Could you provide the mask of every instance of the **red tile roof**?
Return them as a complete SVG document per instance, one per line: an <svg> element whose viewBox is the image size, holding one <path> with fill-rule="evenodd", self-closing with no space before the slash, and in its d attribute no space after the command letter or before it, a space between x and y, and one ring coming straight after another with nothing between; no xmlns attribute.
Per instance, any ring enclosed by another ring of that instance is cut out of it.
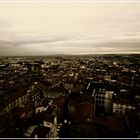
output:
<svg viewBox="0 0 140 140"><path fill-rule="evenodd" d="M112 131L123 131L124 130L124 126L123 123L119 120L115 118L109 116L107 119L107 123L109 127Z"/></svg>
<svg viewBox="0 0 140 140"><path fill-rule="evenodd" d="M56 98L53 100L53 105L57 105L60 110L62 111L64 107L65 99L65 97L64 96L60 96Z"/></svg>
<svg viewBox="0 0 140 140"><path fill-rule="evenodd" d="M31 135L32 138L36 137L34 136L37 135L37 137L42 138L46 138L46 135L49 133L50 129L50 128L44 126L40 126L36 128L35 128L32 134Z"/></svg>

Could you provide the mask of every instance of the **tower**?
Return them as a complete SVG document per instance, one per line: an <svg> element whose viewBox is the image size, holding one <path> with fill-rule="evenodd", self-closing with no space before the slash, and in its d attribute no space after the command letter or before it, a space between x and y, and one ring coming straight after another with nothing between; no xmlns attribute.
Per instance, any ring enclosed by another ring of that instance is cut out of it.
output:
<svg viewBox="0 0 140 140"><path fill-rule="evenodd" d="M112 111L112 101L113 91L106 91L105 94L105 113L110 114Z"/></svg>

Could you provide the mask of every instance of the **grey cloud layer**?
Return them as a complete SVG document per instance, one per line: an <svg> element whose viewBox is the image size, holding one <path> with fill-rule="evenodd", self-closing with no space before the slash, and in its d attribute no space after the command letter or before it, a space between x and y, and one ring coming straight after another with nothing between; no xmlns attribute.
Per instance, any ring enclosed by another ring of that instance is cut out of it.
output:
<svg viewBox="0 0 140 140"><path fill-rule="evenodd" d="M138 39L137 41L135 40L134 42L130 41L116 42L112 42L100 43L102 42L96 43L95 44L94 39L80 40L61 40L55 39L50 41L46 40L38 40L27 42L14 43L9 41L0 41L0 46L1 54L4 55L15 55L13 54L20 55L37 55L54 54L52 53L58 54L65 53L63 54L72 53L78 53L76 54L83 53L113 53L130 52L128 53L140 52L140 42Z"/></svg>
<svg viewBox="0 0 140 140"><path fill-rule="evenodd" d="M77 4L71 3L63 3L59 4L53 3L45 3L45 5L42 3L16 3L16 2L11 5L11 3L0 3L0 55L39 55L65 53L63 54L74 53L82 54L89 53L120 53L124 52L135 53L140 53L140 9L140 3L100 3L86 3L82 4L78 3Z"/></svg>

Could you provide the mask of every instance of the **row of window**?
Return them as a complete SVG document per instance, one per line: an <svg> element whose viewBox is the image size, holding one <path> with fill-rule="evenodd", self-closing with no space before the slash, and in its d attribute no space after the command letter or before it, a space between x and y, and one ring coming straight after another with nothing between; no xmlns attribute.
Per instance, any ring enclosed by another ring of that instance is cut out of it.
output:
<svg viewBox="0 0 140 140"><path fill-rule="evenodd" d="M117 108L112 110L114 111L112 112L116 113L125 114L125 112L129 112L132 108L131 109L127 108L123 109L124 108Z"/></svg>
<svg viewBox="0 0 140 140"><path fill-rule="evenodd" d="M28 102L29 100L29 94L27 94L23 96L18 98L19 99L16 99L12 102L8 104L8 106L4 109L8 111L9 111L14 108L19 106L20 107L24 104ZM34 101L40 98L39 95L39 93L37 93L35 97L35 99L34 97L32 101Z"/></svg>
<svg viewBox="0 0 140 140"><path fill-rule="evenodd" d="M119 104L114 103L113 106L113 108L123 108L123 109L127 108L131 109L135 109L135 106L131 105Z"/></svg>

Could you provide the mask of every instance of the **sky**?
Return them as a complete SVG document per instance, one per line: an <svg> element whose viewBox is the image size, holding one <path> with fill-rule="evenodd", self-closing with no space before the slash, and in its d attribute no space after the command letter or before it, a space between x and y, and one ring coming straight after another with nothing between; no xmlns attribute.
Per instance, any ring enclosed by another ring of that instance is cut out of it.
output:
<svg viewBox="0 0 140 140"><path fill-rule="evenodd" d="M140 53L140 2L99 2L45 2L25 2L27 1L18 2L0 2L0 56L9 55L37 55L60 54L104 54L117 53L115 54L124 53Z"/></svg>

